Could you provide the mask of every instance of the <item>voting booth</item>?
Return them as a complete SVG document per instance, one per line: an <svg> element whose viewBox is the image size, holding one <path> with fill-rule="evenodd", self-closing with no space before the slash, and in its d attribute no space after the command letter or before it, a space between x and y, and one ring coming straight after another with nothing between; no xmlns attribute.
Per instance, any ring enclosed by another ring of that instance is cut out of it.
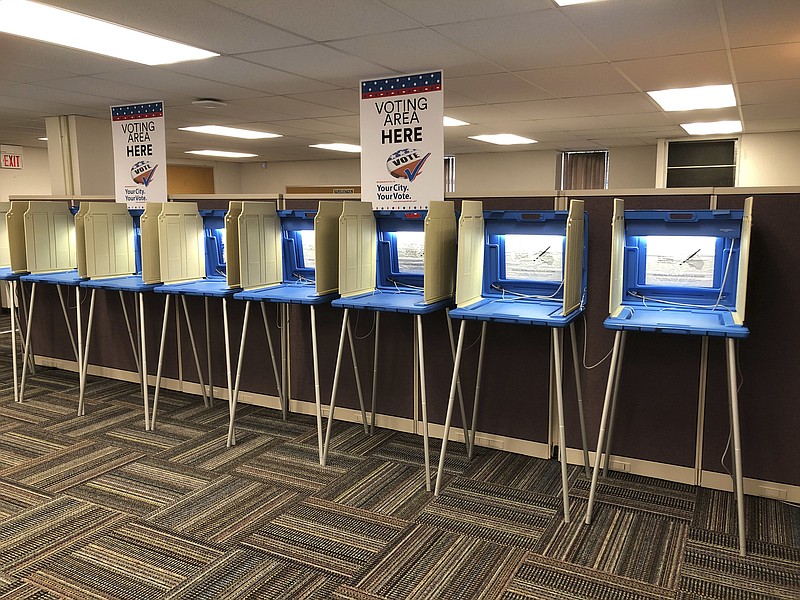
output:
<svg viewBox="0 0 800 600"><path fill-rule="evenodd" d="M199 211L197 203L180 201L162 203L153 221L146 209L142 226L143 232L157 230L158 246L158 261L153 247L143 253L143 277L146 282L158 280L163 283L154 288L154 293L165 294L165 300L150 428L155 428L171 297L180 299L189 335L190 344L204 404L209 407L213 401L213 381L211 377L211 351L212 343L209 333L209 299L221 298L223 320L228 399L231 404L233 393L227 301L240 289L238 266L235 262L229 272L225 250L232 240L238 240L238 219L226 220L224 210ZM206 333L206 355L208 371L208 392L204 380L193 327L187 304L187 297L201 297L204 301ZM235 215L240 208L240 202L230 202Z"/></svg>
<svg viewBox="0 0 800 600"><path fill-rule="evenodd" d="M329 446L345 338L349 334L352 349L352 335L349 318L351 310L375 310L375 345L373 368L377 375L380 322L380 312L395 312L413 315L416 338L415 361L419 368L427 490L431 485L422 316L451 307L455 287L456 223L453 203L449 201L431 201L427 211L372 211L371 204L364 202L345 202L339 222L339 289L341 296L331 304L344 309L323 456L324 465ZM374 427L377 377L373 376L371 423Z"/></svg>
<svg viewBox="0 0 800 600"><path fill-rule="evenodd" d="M338 272L339 230L338 225L343 203L339 201L320 201L317 210L287 210L277 211L273 202L244 202L239 220L239 260L242 270L242 290L234 298L245 301L245 316L235 382L228 441L229 445L235 444L234 420L238 397L251 302L259 302L281 408L285 419L288 413L288 394L285 385L287 345L282 343L280 357L276 354L268 324L266 303L306 305L310 308L315 398L320 461L323 453L322 422L316 318L316 307L338 297ZM363 399L359 393L363 413ZM280 360L283 368L277 369Z"/></svg>
<svg viewBox="0 0 800 600"><path fill-rule="evenodd" d="M739 550L741 555L745 555L745 530L735 340L747 337L749 332L744 323L753 198L746 198L743 210L697 210L681 211L659 210L624 210L624 200L615 199L612 227L612 248L609 316L604 322L605 327L616 331L601 421L586 517L586 524L591 522L601 463L608 460L627 332L654 332L724 338L727 360L728 396L734 468L732 476L737 503Z"/></svg>
<svg viewBox="0 0 800 600"><path fill-rule="evenodd" d="M553 331L551 344L558 422L558 437L565 521L569 523L569 502L563 400L563 330L568 327L570 334L585 467L588 476L588 456L574 321L582 313L587 284L587 247L583 201L571 200L568 211L483 211L481 201L463 201L459 224L456 301L458 307L450 312L451 318L462 320L459 333L435 491L439 495L465 334L466 321L473 320L482 322L474 405L469 436L465 439L468 449L474 444L487 326L489 322L547 326Z"/></svg>

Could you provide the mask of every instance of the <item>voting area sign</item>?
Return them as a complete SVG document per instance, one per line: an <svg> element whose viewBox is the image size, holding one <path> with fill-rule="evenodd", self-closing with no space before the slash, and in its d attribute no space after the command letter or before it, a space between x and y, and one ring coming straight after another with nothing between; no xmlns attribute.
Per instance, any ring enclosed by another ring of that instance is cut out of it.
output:
<svg viewBox="0 0 800 600"><path fill-rule="evenodd" d="M165 202L167 198L167 177L163 101L131 104L111 107L112 134L115 169L115 196L117 202L125 202L129 208L143 208L146 202L151 201Z"/></svg>
<svg viewBox="0 0 800 600"><path fill-rule="evenodd" d="M360 81L361 192L363 201L371 202L374 209L427 209L429 201L444 199L443 80L442 71Z"/></svg>

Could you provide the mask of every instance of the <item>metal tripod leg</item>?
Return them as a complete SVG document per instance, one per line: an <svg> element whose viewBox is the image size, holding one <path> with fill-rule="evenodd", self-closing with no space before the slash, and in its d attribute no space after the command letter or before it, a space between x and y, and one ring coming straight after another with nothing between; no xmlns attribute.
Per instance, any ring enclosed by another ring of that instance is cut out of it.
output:
<svg viewBox="0 0 800 600"><path fill-rule="evenodd" d="M206 393L198 354L190 318L187 305L186 296L182 295L181 297L183 310L186 321L194 360L199 381L200 389L205 407L209 407L209 401Z"/></svg>
<svg viewBox="0 0 800 600"><path fill-rule="evenodd" d="M376 311L375 314L375 333L374 346L373 369L371 405L370 434L371 436L373 434L375 425L376 405L377 387L377 374L379 339L380 317L381 313Z"/></svg>
<svg viewBox="0 0 800 600"><path fill-rule="evenodd" d="M426 491L431 491L431 480L430 457L427 411L426 388L426 383L424 359L424 348L422 319L422 315L416 315L416 325L418 334L417 338L418 344L418 355L420 379L420 395L422 411L423 427L423 439L425 459L426 487Z"/></svg>
<svg viewBox="0 0 800 600"><path fill-rule="evenodd" d="M465 334L465 329L466 321L462 320L460 325L457 345L454 360L454 367L449 394L447 411L444 425L444 429L435 486L434 495L438 496L440 492L444 469L444 464L446 453L456 392L458 371L461 360Z"/></svg>
<svg viewBox="0 0 800 600"><path fill-rule="evenodd" d="M171 295L167 294L165 298L165 302L160 344L155 385L150 429L153 430L155 427L159 396L160 392L160 386L163 363L163 357L165 345L166 331L168 323L169 309Z"/></svg>
<svg viewBox="0 0 800 600"><path fill-rule="evenodd" d="M736 358L735 343L733 338L726 338L728 377L728 390L733 448L733 460L734 466L733 478L737 507L737 518L739 545L739 555L746 556L746 542L742 463L739 414L738 403L738 389L736 369Z"/></svg>
<svg viewBox="0 0 800 600"><path fill-rule="evenodd" d="M320 459L321 466L325 466L326 464L329 447L335 408L336 396L338 389L339 378L342 359L344 349L345 337L349 320L349 309L344 309L343 319L340 336L333 382L331 397L329 408L329 413L323 449Z"/></svg>
<svg viewBox="0 0 800 600"><path fill-rule="evenodd" d="M621 365L624 358L626 336L623 335L620 345L617 366L615 372L614 386L611 405L611 411L608 426L602 475L603 477L607 476L608 464L610 461L613 429L615 421L618 402L619 388L621 376Z"/></svg>
<svg viewBox="0 0 800 600"><path fill-rule="evenodd" d="M571 348L575 382L580 425L584 465L585 476L590 478L590 465L587 436L585 424L583 400L578 351L574 321L569 325Z"/></svg>
<svg viewBox="0 0 800 600"><path fill-rule="evenodd" d="M562 371L563 365L562 342L562 331L556 328L551 328L553 341L553 353L557 409L559 437L559 455L561 466L562 488L562 492L564 515L564 522L569 524L570 520L569 510L568 477L564 418L563 395L563 375Z"/></svg>

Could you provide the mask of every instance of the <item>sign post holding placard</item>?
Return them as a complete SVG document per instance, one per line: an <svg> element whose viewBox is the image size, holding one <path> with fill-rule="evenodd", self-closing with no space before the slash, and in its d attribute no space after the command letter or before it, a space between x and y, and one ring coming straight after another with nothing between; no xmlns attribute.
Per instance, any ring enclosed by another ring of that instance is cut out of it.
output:
<svg viewBox="0 0 800 600"><path fill-rule="evenodd" d="M374 209L427 209L429 201L444 199L443 80L442 71L361 81L360 126L361 152L361 200L371 202Z"/></svg>
<svg viewBox="0 0 800 600"><path fill-rule="evenodd" d="M151 201L165 202L167 198L165 133L163 113L163 102L145 102L111 107L112 134L115 168L115 196L117 202L125 202L129 208L143 208L146 202Z"/></svg>

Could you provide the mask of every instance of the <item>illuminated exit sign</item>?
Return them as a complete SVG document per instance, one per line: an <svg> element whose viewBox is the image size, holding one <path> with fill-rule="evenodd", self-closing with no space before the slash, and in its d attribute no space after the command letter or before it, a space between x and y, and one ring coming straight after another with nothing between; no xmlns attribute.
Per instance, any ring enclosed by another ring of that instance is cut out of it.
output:
<svg viewBox="0 0 800 600"><path fill-rule="evenodd" d="M0 148L0 167L6 169L22 169L23 164L22 159L23 149L19 146L2 145Z"/></svg>

